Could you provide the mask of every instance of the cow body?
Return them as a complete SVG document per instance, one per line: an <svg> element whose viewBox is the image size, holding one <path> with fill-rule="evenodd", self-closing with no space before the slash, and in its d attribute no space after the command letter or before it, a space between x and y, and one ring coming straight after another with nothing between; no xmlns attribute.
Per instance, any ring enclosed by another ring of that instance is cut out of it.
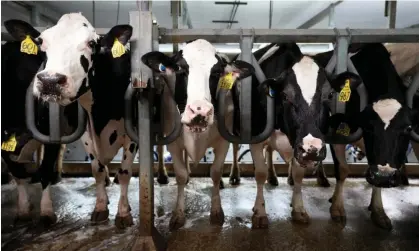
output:
<svg viewBox="0 0 419 251"><path fill-rule="evenodd" d="M128 25L118 25L114 27L103 37L99 37L87 19L79 13L70 13L62 16L56 25L42 32L38 38L41 42L40 49L46 52L47 60L44 69L36 73L33 92L35 96L45 101L55 102L61 105L70 106L76 99L88 113L88 122L86 130L81 139L87 153L91 159L92 171L96 181L96 190L97 196L95 208L91 216L93 222L107 221L109 213L108 206L109 201L105 190L107 174L107 166L122 146L124 150L124 157L118 172L118 181L121 186L121 194L115 223L118 227L123 228L133 224L128 198L128 186L132 171L131 166L138 146L125 134L123 116L124 111L123 107L125 91L130 81L130 56L126 46L132 33L132 27ZM124 53L117 55L112 54L112 46L119 46Z"/></svg>

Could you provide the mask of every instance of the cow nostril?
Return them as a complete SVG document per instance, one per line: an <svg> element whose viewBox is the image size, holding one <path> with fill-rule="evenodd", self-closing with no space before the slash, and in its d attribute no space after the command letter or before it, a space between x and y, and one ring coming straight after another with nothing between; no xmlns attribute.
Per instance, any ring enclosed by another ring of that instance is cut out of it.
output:
<svg viewBox="0 0 419 251"><path fill-rule="evenodd" d="M201 109L200 105L199 107L198 105L197 110L200 111Z"/></svg>

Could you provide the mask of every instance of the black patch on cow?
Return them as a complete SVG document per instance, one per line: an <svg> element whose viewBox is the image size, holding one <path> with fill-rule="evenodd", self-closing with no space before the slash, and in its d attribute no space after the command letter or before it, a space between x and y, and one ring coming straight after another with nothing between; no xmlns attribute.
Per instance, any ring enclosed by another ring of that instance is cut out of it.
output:
<svg viewBox="0 0 419 251"><path fill-rule="evenodd" d="M121 174L127 174L127 176L129 172L127 171L129 170L124 170L121 168L119 168L118 173Z"/></svg>
<svg viewBox="0 0 419 251"><path fill-rule="evenodd" d="M117 137L117 132L115 129L111 135L110 134L109 141L110 145L111 145L116 141Z"/></svg>
<svg viewBox="0 0 419 251"><path fill-rule="evenodd" d="M99 167L98 171L101 172L103 172L105 168L105 166L99 162Z"/></svg>
<svg viewBox="0 0 419 251"><path fill-rule="evenodd" d="M125 161L127 157L126 154L124 154L123 158Z"/></svg>
<svg viewBox="0 0 419 251"><path fill-rule="evenodd" d="M94 159L94 158L93 154L89 154L89 156L92 162Z"/></svg>
<svg viewBox="0 0 419 251"><path fill-rule="evenodd" d="M89 64L88 59L83 55L81 55L80 60L80 62L86 74L88 72L88 68Z"/></svg>
<svg viewBox="0 0 419 251"><path fill-rule="evenodd" d="M85 142L86 147L88 144L88 142Z"/></svg>
<svg viewBox="0 0 419 251"><path fill-rule="evenodd" d="M136 149L136 144L135 143L131 143L129 149L129 150L133 155L134 153L134 152Z"/></svg>

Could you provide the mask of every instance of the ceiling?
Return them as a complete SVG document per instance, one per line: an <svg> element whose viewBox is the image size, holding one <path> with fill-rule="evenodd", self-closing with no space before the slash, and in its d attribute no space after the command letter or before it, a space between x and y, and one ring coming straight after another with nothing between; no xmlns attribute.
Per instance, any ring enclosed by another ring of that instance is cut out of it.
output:
<svg viewBox="0 0 419 251"><path fill-rule="evenodd" d="M47 1L43 4L61 13L72 12L81 12L98 28L109 28L116 24L129 23L129 12L137 9L137 1L120 1L119 19L117 23L117 15L118 1L95 1L95 19L93 23L93 7L92 1ZM336 27L341 28L349 27L354 28L387 28L388 21L384 14L384 0L366 1L346 0L336 6L334 21ZM336 1L299 1L273 1L273 7L272 28L296 28ZM234 5L217 5L212 1L186 1L187 6L193 28L227 28L227 24L213 23L212 20L228 20ZM269 10L270 2L265 0L247 0L245 5L239 6L234 19L238 21L237 25L233 23L231 28L269 28ZM406 27L419 23L419 1L409 1L399 0L397 6L396 28ZM160 26L170 28L172 27L172 19L170 15L170 1L152 1L152 10ZM329 19L327 15L311 28L329 28ZM182 22L183 18L179 18L179 28L187 28L186 23Z"/></svg>

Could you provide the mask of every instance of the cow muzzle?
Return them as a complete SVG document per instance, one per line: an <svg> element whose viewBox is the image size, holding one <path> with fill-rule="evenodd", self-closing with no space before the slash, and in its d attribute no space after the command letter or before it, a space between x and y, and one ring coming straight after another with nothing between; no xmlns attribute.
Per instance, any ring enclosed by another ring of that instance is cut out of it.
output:
<svg viewBox="0 0 419 251"><path fill-rule="evenodd" d="M37 79L36 86L37 89L40 94L41 98L47 101L57 101L60 97L62 93L63 88L64 88L68 85L67 82L67 76L63 74L57 73L53 73L45 71L38 73L36 76Z"/></svg>
<svg viewBox="0 0 419 251"><path fill-rule="evenodd" d="M195 133L203 132L207 130L209 126L213 124L214 109L212 104L206 101L196 101L186 105L185 110L182 116L181 122L186 125L188 130L192 132L197 132Z"/></svg>
<svg viewBox="0 0 419 251"><path fill-rule="evenodd" d="M401 174L399 170L391 167L388 164L384 166L380 165L370 165L367 170L366 173L366 179L368 183L376 187L385 188L398 187L401 183Z"/></svg>
<svg viewBox="0 0 419 251"><path fill-rule="evenodd" d="M326 155L326 146L324 142L320 139L314 137L310 134L303 138L303 142L299 144L296 149L296 158L299 163L304 166L309 162L316 161L321 161L325 159Z"/></svg>

